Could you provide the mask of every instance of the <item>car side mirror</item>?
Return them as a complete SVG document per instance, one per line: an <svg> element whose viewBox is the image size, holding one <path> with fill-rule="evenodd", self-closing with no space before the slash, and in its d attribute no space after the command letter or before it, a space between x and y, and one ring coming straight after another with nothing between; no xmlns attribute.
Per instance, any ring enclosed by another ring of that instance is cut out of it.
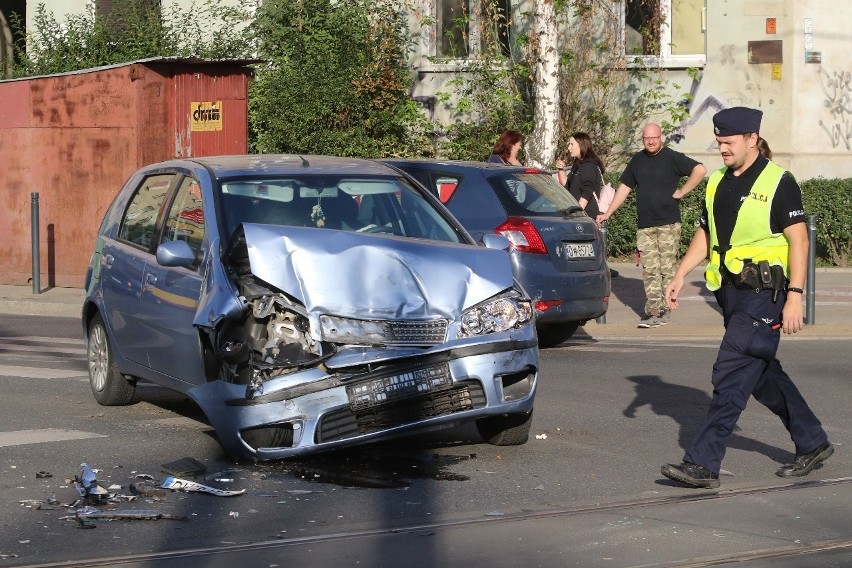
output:
<svg viewBox="0 0 852 568"><path fill-rule="evenodd" d="M197 260L196 255L187 242L180 240L166 242L159 245L156 251L156 259L159 264L166 267L191 267L195 265Z"/></svg>
<svg viewBox="0 0 852 568"><path fill-rule="evenodd" d="M487 248L501 250L509 250L510 246L510 241L504 236L492 233L487 233L482 236L481 243Z"/></svg>

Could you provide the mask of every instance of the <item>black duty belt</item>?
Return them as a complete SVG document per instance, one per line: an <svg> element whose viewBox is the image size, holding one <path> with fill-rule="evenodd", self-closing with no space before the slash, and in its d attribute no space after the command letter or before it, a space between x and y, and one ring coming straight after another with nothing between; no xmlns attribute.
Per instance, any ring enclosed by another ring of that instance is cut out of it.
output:
<svg viewBox="0 0 852 568"><path fill-rule="evenodd" d="M723 266L721 271L723 284L729 284L739 289L748 289L757 291L766 290L774 290L776 291L784 289L786 285L786 280L783 267L776 265L770 266L765 260L758 263L750 262L745 263L741 272L737 274L730 272Z"/></svg>

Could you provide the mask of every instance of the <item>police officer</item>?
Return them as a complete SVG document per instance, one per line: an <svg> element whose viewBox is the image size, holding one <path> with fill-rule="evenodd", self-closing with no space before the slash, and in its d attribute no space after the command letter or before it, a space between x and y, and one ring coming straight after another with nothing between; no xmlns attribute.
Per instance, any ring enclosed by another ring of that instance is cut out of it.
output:
<svg viewBox="0 0 852 568"><path fill-rule="evenodd" d="M685 276L709 256L705 272L707 288L713 291L723 312L725 332L712 375L713 395L707 416L697 431L680 464L666 464L661 469L662 475L693 487L712 488L720 486L718 476L728 439L751 395L778 416L791 435L797 458L776 471L780 477L805 476L831 456L834 450L818 420L776 357L781 331L790 335L803 329L802 293L806 275L808 240L801 190L792 175L758 153L758 136L762 112L753 108L736 107L722 110L713 117L716 139L725 166L712 174L708 181L700 225L665 294L670 309L676 310Z"/></svg>

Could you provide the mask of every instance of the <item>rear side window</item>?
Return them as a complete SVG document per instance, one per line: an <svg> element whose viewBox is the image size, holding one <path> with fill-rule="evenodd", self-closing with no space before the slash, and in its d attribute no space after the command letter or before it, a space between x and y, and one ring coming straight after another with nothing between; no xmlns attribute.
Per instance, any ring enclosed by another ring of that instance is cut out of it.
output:
<svg viewBox="0 0 852 568"><path fill-rule="evenodd" d="M174 178L174 174L165 174L146 177L131 199L122 219L118 235L119 239L149 250L155 238L157 219Z"/></svg>
<svg viewBox="0 0 852 568"><path fill-rule="evenodd" d="M506 219L506 211L493 190L478 172L466 175L451 172L408 169L409 173L428 188L450 211L467 230L477 233L481 231L489 232Z"/></svg>
<svg viewBox="0 0 852 568"><path fill-rule="evenodd" d="M482 177L466 176L465 180L453 192L446 205L463 226L472 231L484 230L489 232L504 221L507 215L506 211L494 191Z"/></svg>

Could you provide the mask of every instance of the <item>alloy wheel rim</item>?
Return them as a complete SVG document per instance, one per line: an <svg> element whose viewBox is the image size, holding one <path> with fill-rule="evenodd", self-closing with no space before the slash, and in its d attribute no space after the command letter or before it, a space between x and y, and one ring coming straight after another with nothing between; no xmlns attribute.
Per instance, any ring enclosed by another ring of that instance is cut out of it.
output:
<svg viewBox="0 0 852 568"><path fill-rule="evenodd" d="M89 343L89 371L92 384L96 391L100 392L105 388L106 382L106 372L108 361L108 354L105 333L103 327L98 325L93 328Z"/></svg>

